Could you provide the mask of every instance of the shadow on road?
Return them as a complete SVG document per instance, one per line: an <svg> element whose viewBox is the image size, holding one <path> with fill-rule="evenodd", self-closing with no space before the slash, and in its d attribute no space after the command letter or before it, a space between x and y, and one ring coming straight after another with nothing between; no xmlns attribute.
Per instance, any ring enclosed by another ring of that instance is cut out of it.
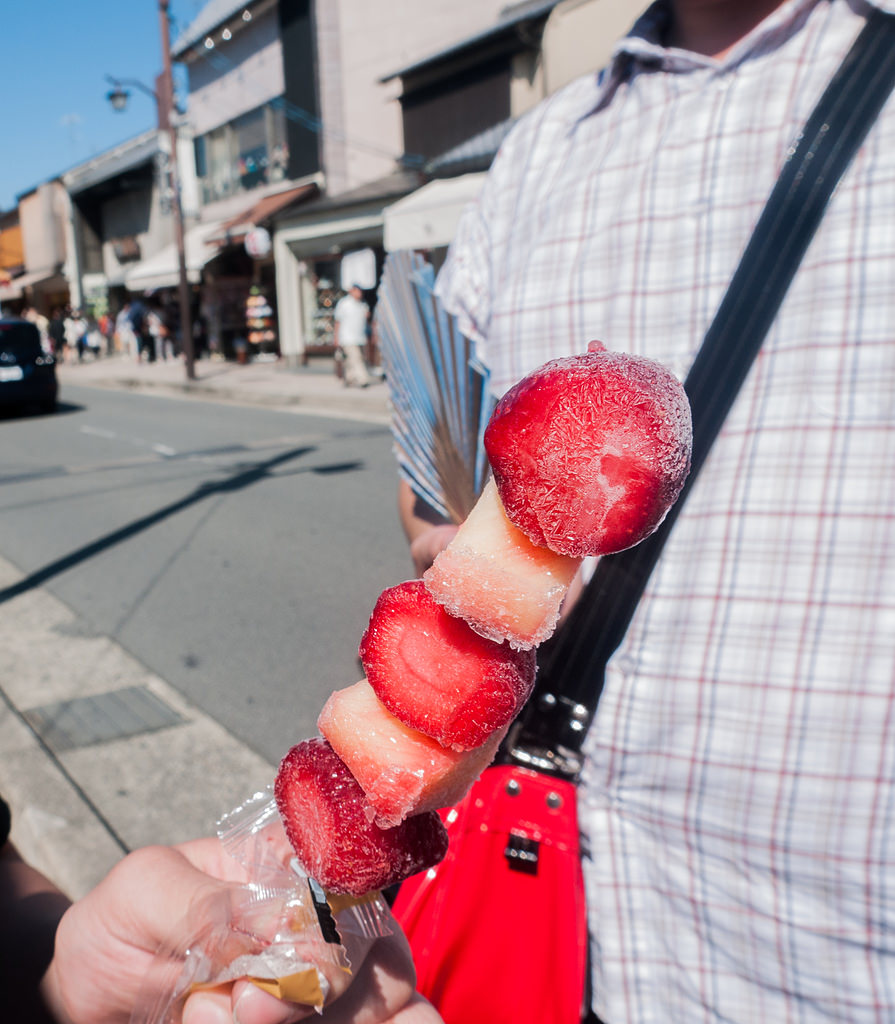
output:
<svg viewBox="0 0 895 1024"><path fill-rule="evenodd" d="M15 584L0 590L0 605L45 583L49 580L207 498L245 489L268 477L276 467L314 451L313 445L289 450L217 482L204 482L198 486L187 496L109 533L30 574Z"/></svg>
<svg viewBox="0 0 895 1024"><path fill-rule="evenodd" d="M81 405L59 401L53 411L43 409L36 405L28 404L0 407L0 422L15 420L44 418L61 416L83 411L85 407Z"/></svg>

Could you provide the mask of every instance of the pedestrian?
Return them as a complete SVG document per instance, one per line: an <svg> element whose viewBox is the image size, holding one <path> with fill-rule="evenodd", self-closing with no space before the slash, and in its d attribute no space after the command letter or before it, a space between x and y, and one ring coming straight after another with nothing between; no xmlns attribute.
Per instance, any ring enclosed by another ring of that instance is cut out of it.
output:
<svg viewBox="0 0 895 1024"><path fill-rule="evenodd" d="M66 354L65 361L69 363L76 361L82 362L86 348L87 323L79 310L71 310L65 319L64 326L66 343L65 348Z"/></svg>
<svg viewBox="0 0 895 1024"><path fill-rule="evenodd" d="M99 320L91 314L86 320L85 346L90 353L93 359L98 359L101 355L105 346L105 339L101 329Z"/></svg>
<svg viewBox="0 0 895 1024"><path fill-rule="evenodd" d="M52 311L52 315L49 322L47 332L51 352L57 359L63 357L65 344L65 328L63 312L58 306Z"/></svg>
<svg viewBox="0 0 895 1024"><path fill-rule="evenodd" d="M110 356L114 354L114 324L112 319L107 311L100 315L97 322L100 334L103 340L103 345L106 355Z"/></svg>
<svg viewBox="0 0 895 1024"><path fill-rule="evenodd" d="M50 352L50 341L48 332L49 328L49 319L34 307L27 307L23 312L23 318L34 324L38 328L42 347L46 352Z"/></svg>
<svg viewBox="0 0 895 1024"><path fill-rule="evenodd" d="M163 336L164 330L162 319L157 309L150 307L147 311L145 320L148 338L147 349L149 362L156 362L159 358L164 359L164 340Z"/></svg>
<svg viewBox="0 0 895 1024"><path fill-rule="evenodd" d="M204 358L208 350L208 340L207 325L204 317L201 313L194 318L192 327L193 347L194 358L197 360Z"/></svg>
<svg viewBox="0 0 895 1024"><path fill-rule="evenodd" d="M895 209L895 102L891 97L837 188L758 357L679 516L625 638L610 663L596 718L587 737L579 803L591 939L591 1013L608 1024L895 1021L895 758L895 535L892 516L895 455L895 240L890 213ZM437 284L438 295L472 340L498 395L547 359L584 351L589 341L656 359L685 377L793 142L852 43L882 0L659 0L618 44L606 71L573 82L523 118L503 144L477 202L465 212ZM454 532L414 515L404 486L404 518L420 571Z"/></svg>
<svg viewBox="0 0 895 1024"><path fill-rule="evenodd" d="M128 316L128 321L134 336L136 348L136 358L139 363L145 358L149 361L151 348L151 336L148 330L147 321L147 309L142 300L136 299L130 305Z"/></svg>
<svg viewBox="0 0 895 1024"><path fill-rule="evenodd" d="M114 331L115 346L119 352L123 352L128 358L138 359L137 340L131 322L131 305L130 301L125 302L115 317Z"/></svg>
<svg viewBox="0 0 895 1024"><path fill-rule="evenodd" d="M370 381L363 353L367 343L370 308L363 300L363 293L359 284L353 284L347 293L337 303L334 311L335 329L334 340L337 347L344 355L344 380L346 386L367 387Z"/></svg>

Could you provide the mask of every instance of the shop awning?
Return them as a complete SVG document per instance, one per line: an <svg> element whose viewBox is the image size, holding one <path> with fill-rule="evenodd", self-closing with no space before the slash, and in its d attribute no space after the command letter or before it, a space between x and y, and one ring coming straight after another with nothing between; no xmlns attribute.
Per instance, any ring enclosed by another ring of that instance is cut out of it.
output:
<svg viewBox="0 0 895 1024"><path fill-rule="evenodd" d="M419 185L419 173L401 169L342 193L321 196L301 205L295 212L286 211L274 218L277 238L291 246L312 247L318 252L332 251L332 245L356 246L381 243L385 209L392 203L406 196Z"/></svg>
<svg viewBox="0 0 895 1024"><path fill-rule="evenodd" d="M124 284L130 292L141 292L178 286L179 280L179 261L176 243L172 244L137 264L127 272ZM184 246L188 282L199 283L203 267L220 252L220 248L209 241L220 229L224 221L215 221L194 226L185 233Z"/></svg>
<svg viewBox="0 0 895 1024"><path fill-rule="evenodd" d="M387 252L402 249L430 249L448 245L452 241L462 210L478 196L485 178L485 173L472 173L453 178L432 181L386 208L384 215L384 247Z"/></svg>
<svg viewBox="0 0 895 1024"><path fill-rule="evenodd" d="M55 283L65 287L65 280L55 269L22 274L17 277L10 279L8 283L0 284L0 301L16 300L22 297L27 288L33 288L38 285L55 279Z"/></svg>
<svg viewBox="0 0 895 1024"><path fill-rule="evenodd" d="M208 240L218 245L237 244L243 241L247 233L254 227L263 225L277 214L291 206L310 199L319 192L317 182L312 182L294 188L268 195L256 201L236 216L225 221L215 233Z"/></svg>

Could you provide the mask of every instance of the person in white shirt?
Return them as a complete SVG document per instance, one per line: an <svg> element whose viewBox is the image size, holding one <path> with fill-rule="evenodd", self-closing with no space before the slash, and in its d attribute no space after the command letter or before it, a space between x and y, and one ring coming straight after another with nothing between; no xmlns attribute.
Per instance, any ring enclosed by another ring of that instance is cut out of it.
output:
<svg viewBox="0 0 895 1024"><path fill-rule="evenodd" d="M335 308L335 344L344 354L344 380L346 386L368 387L370 379L364 358L364 351L367 341L367 329L370 313L368 305L363 301L360 285L354 284L346 295L339 300Z"/></svg>
<svg viewBox="0 0 895 1024"><path fill-rule="evenodd" d="M138 360L137 339L130 321L131 304L127 301L116 316L114 329L116 343L120 350L129 358Z"/></svg>

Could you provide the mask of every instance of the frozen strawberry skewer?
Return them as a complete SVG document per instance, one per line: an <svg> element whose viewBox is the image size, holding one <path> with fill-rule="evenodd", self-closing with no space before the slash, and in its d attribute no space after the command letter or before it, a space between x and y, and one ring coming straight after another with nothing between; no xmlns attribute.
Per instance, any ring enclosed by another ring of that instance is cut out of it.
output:
<svg viewBox="0 0 895 1024"><path fill-rule="evenodd" d="M534 676L534 647L553 632L562 600L583 556L619 551L639 542L657 527L680 491L688 471L691 434L689 407L681 384L657 363L592 347L588 354L552 361L523 380L498 403L484 439L495 476L455 537L423 579L389 589L380 597L359 649L369 678L330 696L318 723L325 738L300 743L283 760L274 790L287 833L302 863L326 888L355 895L396 882L439 861L447 850L446 834L435 809L457 801L493 757L502 736L530 693Z"/></svg>

